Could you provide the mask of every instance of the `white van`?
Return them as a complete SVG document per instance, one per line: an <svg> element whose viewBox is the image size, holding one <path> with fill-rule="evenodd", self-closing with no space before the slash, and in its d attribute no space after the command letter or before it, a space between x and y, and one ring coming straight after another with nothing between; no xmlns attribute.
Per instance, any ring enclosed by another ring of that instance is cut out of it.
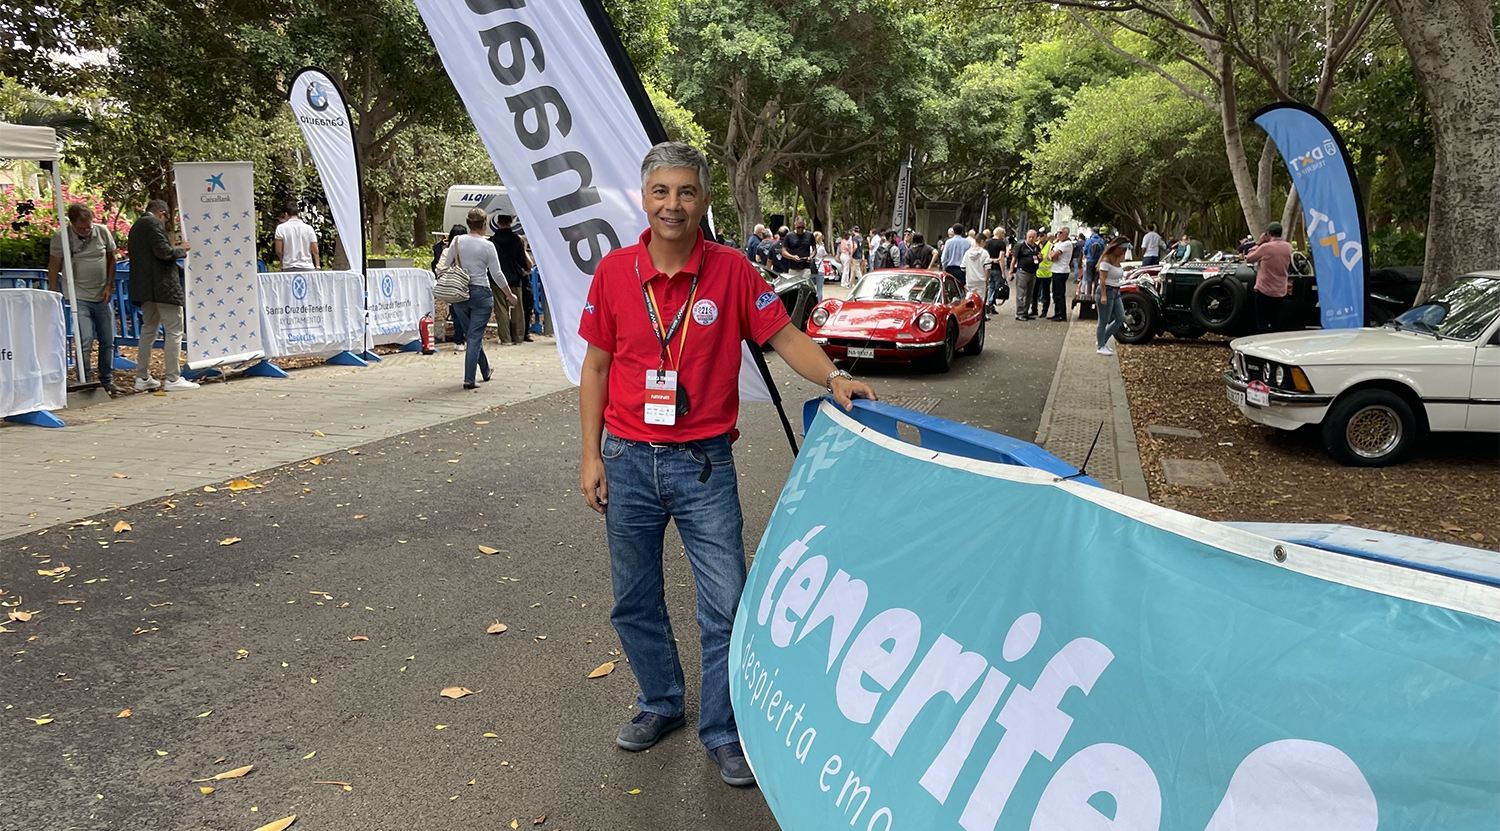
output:
<svg viewBox="0 0 1500 831"><path fill-rule="evenodd" d="M515 212L504 185L456 185L449 188L444 205L441 233L445 235L452 226L465 226L468 211L476 207L483 209L489 216L488 235L492 235L499 228L495 217L500 214L515 216ZM520 233L520 225L518 217L513 229Z"/></svg>

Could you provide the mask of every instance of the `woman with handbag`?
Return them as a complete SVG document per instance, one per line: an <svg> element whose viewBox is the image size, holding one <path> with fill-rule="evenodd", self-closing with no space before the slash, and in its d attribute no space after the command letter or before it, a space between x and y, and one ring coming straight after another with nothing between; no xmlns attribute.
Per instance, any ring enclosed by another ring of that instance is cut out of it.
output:
<svg viewBox="0 0 1500 831"><path fill-rule="evenodd" d="M466 232L466 226L459 224L455 224L450 228L447 236L433 246L432 270L436 273L442 266L445 253L453 241L463 236ZM457 324L450 306L446 319L454 324L454 335L452 339L455 352L461 351L465 341L464 332ZM441 333L445 330L440 325L437 332Z"/></svg>
<svg viewBox="0 0 1500 831"><path fill-rule="evenodd" d="M491 380L491 372L483 347L485 330L494 308L494 296L489 288L492 280L503 289L508 302L514 305L518 300L506 283L494 245L483 235L489 222L486 212L476 207L466 215L467 234L452 240L445 254L434 288L435 297L449 302L455 321L455 328L464 332L466 346L464 365L464 390L476 389L476 367L483 381Z"/></svg>

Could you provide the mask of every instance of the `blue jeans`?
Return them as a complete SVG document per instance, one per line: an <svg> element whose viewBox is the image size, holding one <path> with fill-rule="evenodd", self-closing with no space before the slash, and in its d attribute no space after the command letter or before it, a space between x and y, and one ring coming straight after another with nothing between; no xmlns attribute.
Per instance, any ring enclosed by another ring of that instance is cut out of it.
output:
<svg viewBox="0 0 1500 831"><path fill-rule="evenodd" d="M729 694L727 659L733 622L746 579L741 510L729 438L724 436L681 445L652 445L606 434L602 451L609 494L606 521L615 604L610 616L641 690L637 702L641 710L673 718L684 714L685 681L664 597L663 544L667 520L675 520L695 576L702 662L699 739L708 750L739 740ZM699 481L707 469L707 481Z"/></svg>
<svg viewBox="0 0 1500 831"><path fill-rule="evenodd" d="M106 301L96 301L80 300L76 303L81 340L82 352L86 361L92 344L97 340L99 348L95 379L105 384L112 383L115 329L114 331L114 312L112 304Z"/></svg>
<svg viewBox="0 0 1500 831"><path fill-rule="evenodd" d="M1125 322L1125 312L1119 288L1105 285L1104 290L1105 294L1104 300L1098 307L1098 320L1096 332L1097 346L1103 349L1107 344L1109 339L1115 335Z"/></svg>
<svg viewBox="0 0 1500 831"><path fill-rule="evenodd" d="M456 331L463 331L465 336L464 383L474 384L477 366L483 378L491 375L488 361L483 349L483 341L485 330L494 307L494 298L488 285L473 285L471 289L470 300L450 305L454 318Z"/></svg>

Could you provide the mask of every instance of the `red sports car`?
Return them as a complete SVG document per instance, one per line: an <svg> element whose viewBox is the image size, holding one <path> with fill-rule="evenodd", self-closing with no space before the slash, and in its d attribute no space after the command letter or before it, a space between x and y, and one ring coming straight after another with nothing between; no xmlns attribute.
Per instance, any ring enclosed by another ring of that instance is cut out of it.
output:
<svg viewBox="0 0 1500 831"><path fill-rule="evenodd" d="M834 361L908 361L921 359L937 372L947 372L960 348L968 355L978 355L984 346L985 330L983 299L946 273L908 269L885 269L867 273L851 290L847 300L827 299L814 308L805 330Z"/></svg>

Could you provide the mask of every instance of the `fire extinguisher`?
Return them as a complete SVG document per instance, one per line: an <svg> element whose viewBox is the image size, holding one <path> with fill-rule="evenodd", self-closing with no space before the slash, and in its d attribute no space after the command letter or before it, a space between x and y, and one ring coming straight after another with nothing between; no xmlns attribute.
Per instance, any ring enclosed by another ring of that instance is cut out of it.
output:
<svg viewBox="0 0 1500 831"><path fill-rule="evenodd" d="M419 335L421 343L421 350L422 354L427 355L435 354L434 333L433 334L434 319L432 313L427 313L421 320L419 324Z"/></svg>

